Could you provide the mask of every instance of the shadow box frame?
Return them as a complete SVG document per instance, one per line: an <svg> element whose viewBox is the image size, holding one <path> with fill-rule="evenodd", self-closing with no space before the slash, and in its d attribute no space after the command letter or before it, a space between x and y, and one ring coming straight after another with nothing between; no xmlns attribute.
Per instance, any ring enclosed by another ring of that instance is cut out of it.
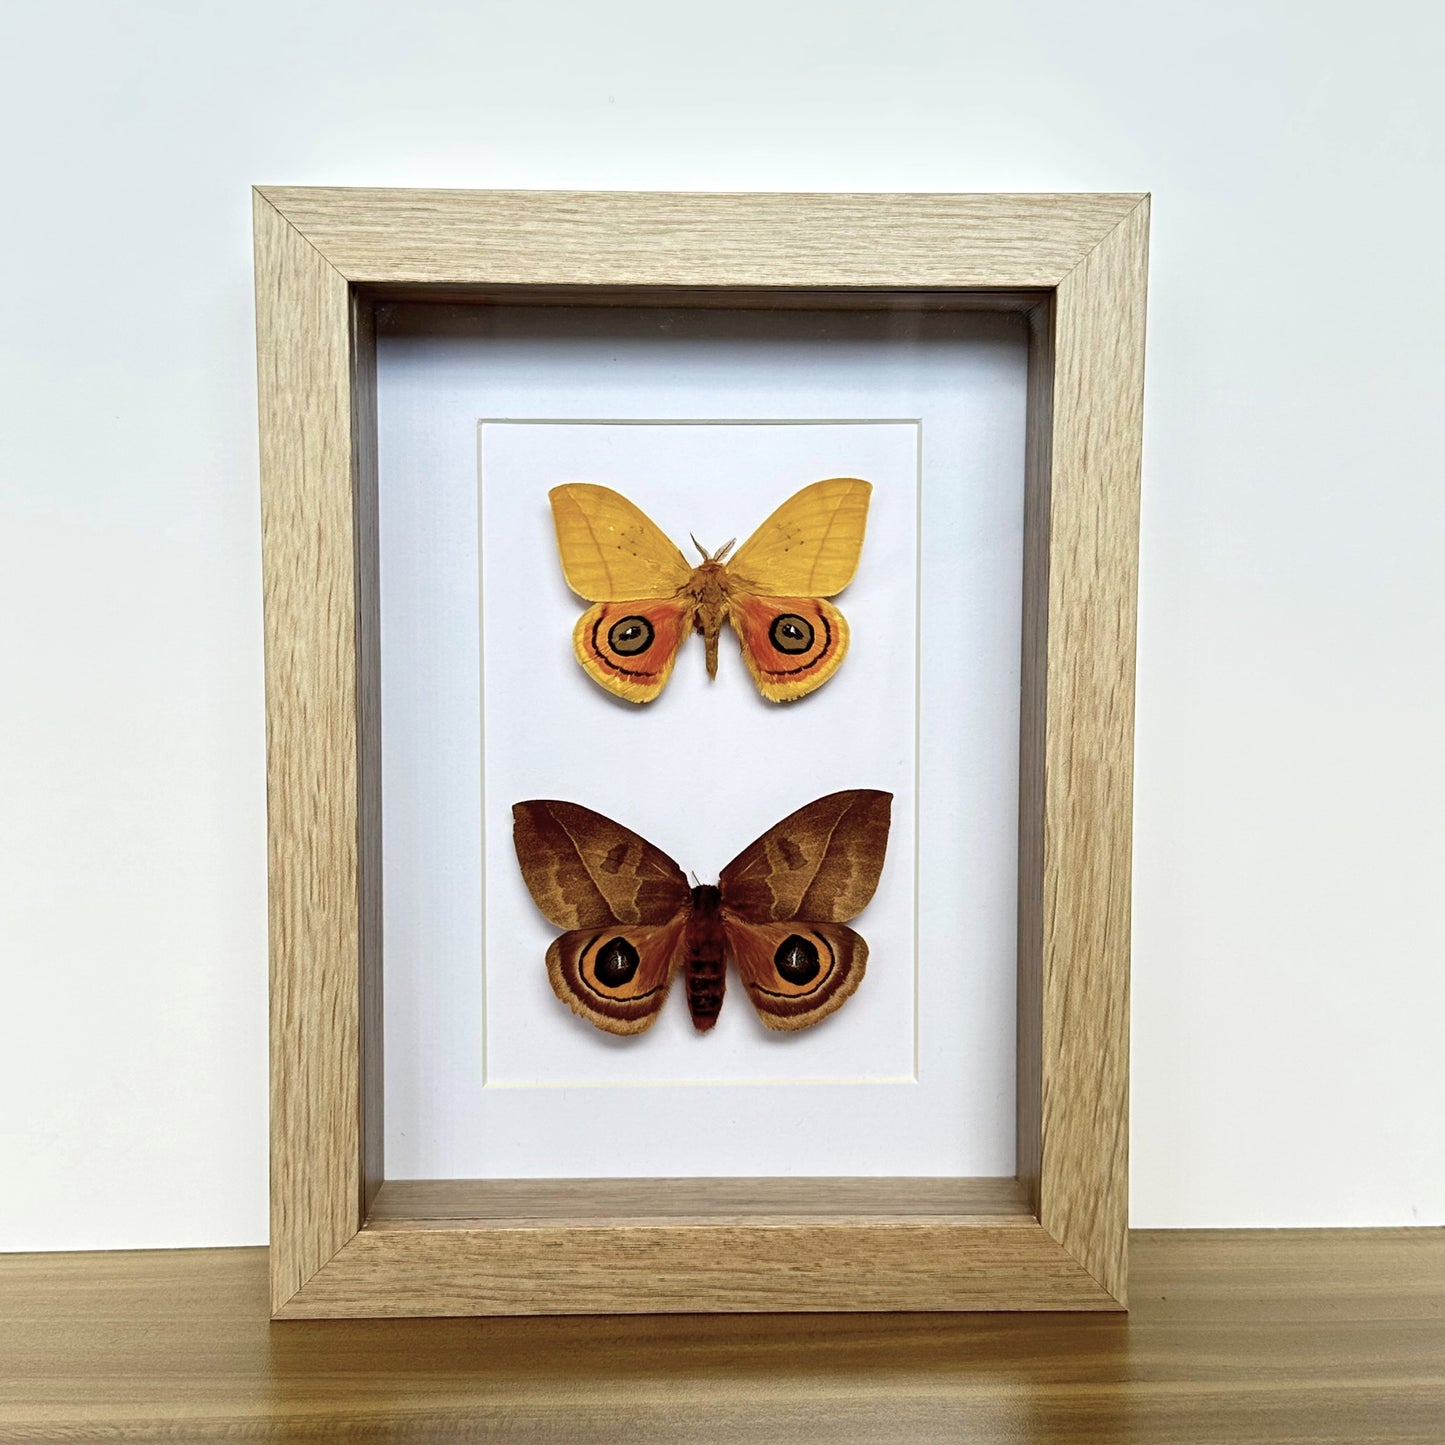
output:
<svg viewBox="0 0 1445 1445"><path fill-rule="evenodd" d="M1128 1008L1136 581L1149 197L1135 194L988 195L589 193L260 187L254 194L266 673L270 976L271 1297L273 1318L699 1311L1112 1310L1127 1306ZM1017 1018L1017 1177L1004 1179L385 1180L382 1131L381 868L375 306L394 300L524 304L980 308L1024 315L1029 335L1021 670Z"/></svg>

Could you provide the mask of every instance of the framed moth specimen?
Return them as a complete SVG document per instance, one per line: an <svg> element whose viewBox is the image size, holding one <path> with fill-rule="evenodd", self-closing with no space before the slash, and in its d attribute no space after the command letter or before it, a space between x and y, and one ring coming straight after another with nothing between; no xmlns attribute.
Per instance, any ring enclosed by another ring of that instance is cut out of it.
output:
<svg viewBox="0 0 1445 1445"><path fill-rule="evenodd" d="M706 196L261 188L255 202L267 662L272 1014L272 1303L275 1316L733 1310L1119 1309L1126 1300L1128 902L1135 581L1148 198L1140 196ZM724 962L754 1007L718 1007ZM727 624L752 683L718 654ZM989 490L1016 457L1016 493ZM446 456L422 432L445 417ZM673 977L692 1007L661 1006Z"/></svg>

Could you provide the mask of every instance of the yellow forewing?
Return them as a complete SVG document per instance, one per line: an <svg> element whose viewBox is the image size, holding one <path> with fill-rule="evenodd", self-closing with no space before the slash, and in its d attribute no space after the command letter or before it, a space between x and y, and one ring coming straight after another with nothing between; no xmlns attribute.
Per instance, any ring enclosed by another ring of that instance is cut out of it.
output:
<svg viewBox="0 0 1445 1445"><path fill-rule="evenodd" d="M835 478L812 483L789 498L747 540L728 564L729 575L739 584L761 594L777 596L831 597L845 588L855 575L863 542L871 490L869 482L851 478Z"/></svg>
<svg viewBox="0 0 1445 1445"><path fill-rule="evenodd" d="M679 550L638 507L611 489L594 484L571 483L556 487L549 493L564 576L570 588L587 601L598 602L671 597L687 583L693 571Z"/></svg>

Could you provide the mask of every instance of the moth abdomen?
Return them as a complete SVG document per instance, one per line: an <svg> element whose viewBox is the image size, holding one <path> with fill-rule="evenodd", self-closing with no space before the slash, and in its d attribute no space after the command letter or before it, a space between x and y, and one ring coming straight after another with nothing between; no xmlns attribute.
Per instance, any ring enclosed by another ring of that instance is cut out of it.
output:
<svg viewBox="0 0 1445 1445"><path fill-rule="evenodd" d="M725 991L726 977L724 960L720 957L715 959L698 959L689 955L686 968L687 1001L694 1027L703 1032L713 1027L720 1011Z"/></svg>
<svg viewBox="0 0 1445 1445"><path fill-rule="evenodd" d="M725 937L720 914L720 894L716 886L699 886L692 890L692 913L688 925L685 967L686 994L689 1011L695 1028L701 1031L709 1030L715 1023L721 1008L726 985Z"/></svg>

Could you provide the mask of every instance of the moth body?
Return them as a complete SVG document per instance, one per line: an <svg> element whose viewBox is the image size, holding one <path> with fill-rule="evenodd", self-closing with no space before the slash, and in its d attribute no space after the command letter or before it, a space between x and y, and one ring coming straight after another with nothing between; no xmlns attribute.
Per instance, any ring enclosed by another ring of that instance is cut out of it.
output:
<svg viewBox="0 0 1445 1445"><path fill-rule="evenodd" d="M723 626L728 617L728 601L729 581L726 567L715 558L710 558L694 569L685 591L692 604L694 629L704 637L706 667L710 679L716 678L719 640Z"/></svg>
<svg viewBox="0 0 1445 1445"><path fill-rule="evenodd" d="M715 1025L722 1004L726 983L726 938L721 916L721 894L716 886L701 885L691 890L691 910L687 926L684 961L687 1003L694 1027L700 1031L707 1031Z"/></svg>

